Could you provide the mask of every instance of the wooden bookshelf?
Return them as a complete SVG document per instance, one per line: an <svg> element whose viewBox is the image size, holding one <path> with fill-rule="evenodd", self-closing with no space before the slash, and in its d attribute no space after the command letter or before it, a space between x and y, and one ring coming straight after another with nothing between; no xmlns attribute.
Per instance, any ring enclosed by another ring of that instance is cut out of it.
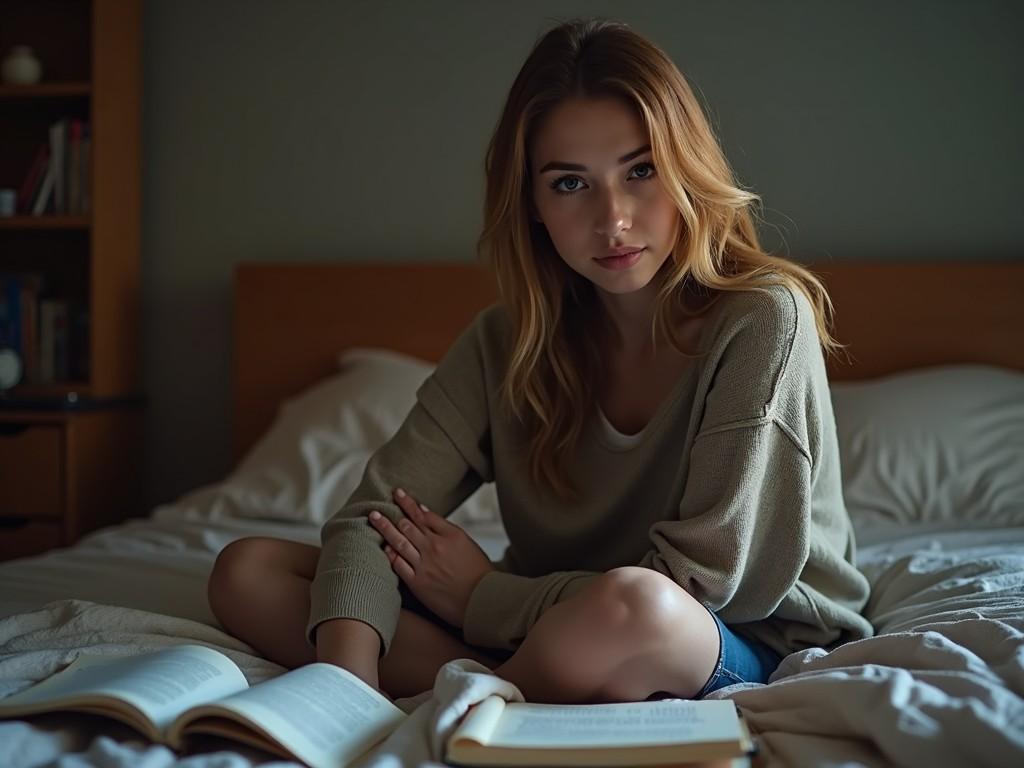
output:
<svg viewBox="0 0 1024 768"><path fill-rule="evenodd" d="M74 353L82 357L74 383L79 398L111 398L139 393L140 238L141 0L0 0L0 57L17 44L30 45L43 65L43 81L33 85L0 85L0 186L20 190L41 146L48 142L48 127L65 116L88 123L91 133L89 210L75 213L54 210L39 216L21 214L0 219L0 274L41 274L53 298L74 303L75 310L84 315L85 337ZM36 379L9 390L4 399L35 398L66 382Z"/></svg>
<svg viewBox="0 0 1024 768"><path fill-rule="evenodd" d="M88 82L68 82L60 83L55 82L30 85L11 85L0 83L0 100L15 99L60 99L65 98L74 99L88 97L92 94L92 84Z"/></svg>
<svg viewBox="0 0 1024 768"><path fill-rule="evenodd" d="M0 59L15 45L30 45L43 67L42 81L33 85L0 84L0 187L21 190L42 146L50 147L50 126L63 119L89 125L87 208L78 211L49 208L45 214L0 217L0 277L41 281L37 304L43 298L66 305L75 330L66 337L74 363L59 367L64 376L37 374L0 394L0 538L19 543L0 549L0 559L73 542L82 532L125 515L137 495L108 488L111 510L101 510L104 484L115 475L107 462L130 459L135 471L141 451L141 385L139 360L141 307L140 242L141 0L0 0ZM53 505L33 502L38 488L57 482ZM0 298L7 282L0 278Z"/></svg>
<svg viewBox="0 0 1024 768"><path fill-rule="evenodd" d="M91 227L90 217L86 215L17 215L12 217L0 217L0 229L13 230L79 229L86 230Z"/></svg>

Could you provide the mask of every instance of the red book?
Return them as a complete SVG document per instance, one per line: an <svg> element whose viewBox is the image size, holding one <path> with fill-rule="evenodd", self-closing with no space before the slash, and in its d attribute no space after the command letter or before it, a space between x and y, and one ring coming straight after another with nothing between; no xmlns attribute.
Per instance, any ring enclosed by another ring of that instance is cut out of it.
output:
<svg viewBox="0 0 1024 768"><path fill-rule="evenodd" d="M43 144L39 148L27 175L21 187L18 192L17 205L18 212L24 214L31 212L32 203L49 163L49 153L47 145Z"/></svg>

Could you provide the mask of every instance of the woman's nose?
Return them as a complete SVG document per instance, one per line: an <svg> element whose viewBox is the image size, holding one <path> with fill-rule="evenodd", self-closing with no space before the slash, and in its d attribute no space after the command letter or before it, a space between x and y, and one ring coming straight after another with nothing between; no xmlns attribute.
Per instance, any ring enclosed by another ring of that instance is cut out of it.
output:
<svg viewBox="0 0 1024 768"><path fill-rule="evenodd" d="M613 238L624 230L628 230L631 226L632 215L626 195L614 190L606 192L598 210L595 228L596 233L604 237Z"/></svg>

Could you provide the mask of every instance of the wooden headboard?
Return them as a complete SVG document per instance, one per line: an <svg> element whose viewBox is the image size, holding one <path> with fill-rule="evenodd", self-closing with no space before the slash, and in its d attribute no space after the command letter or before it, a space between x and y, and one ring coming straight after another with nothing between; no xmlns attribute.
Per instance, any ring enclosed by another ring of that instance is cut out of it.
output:
<svg viewBox="0 0 1024 768"><path fill-rule="evenodd" d="M239 264L235 270L233 376L235 451L239 458L269 426L281 402L335 371L340 352L349 346L379 346L436 361L479 310L492 303L497 292L489 274L473 263L400 264L253 264ZM851 364L833 358L828 365L832 380L864 379L919 367L955 363L986 363L1024 370L1024 263L861 263L812 263L811 268L824 279L836 309L835 333L853 359Z"/></svg>

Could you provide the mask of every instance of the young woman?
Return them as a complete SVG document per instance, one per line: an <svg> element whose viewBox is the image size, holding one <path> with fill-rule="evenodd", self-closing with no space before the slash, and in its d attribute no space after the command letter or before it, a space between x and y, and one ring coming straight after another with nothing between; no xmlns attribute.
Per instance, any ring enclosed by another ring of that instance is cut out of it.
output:
<svg viewBox="0 0 1024 768"><path fill-rule="evenodd" d="M841 493L839 455L822 351L837 348L827 329L829 298L810 271L761 250L749 210L758 197L738 187L690 87L665 53L620 23L586 20L562 24L539 40L512 86L486 158L487 194L480 253L497 273L502 301L478 315L423 385L403 426L370 460L358 490L323 528L322 549L271 539L243 539L224 549L210 580L210 605L226 628L283 665L318 660L340 664L396 698L429 688L440 665L459 657L476 658L519 687L531 702L639 701L660 694L694 698L737 681L765 682L784 654L809 646L831 646L872 633L860 614L869 586L854 566L854 540ZM465 532L443 518L483 482L494 481L511 546L500 563L491 563Z"/></svg>

